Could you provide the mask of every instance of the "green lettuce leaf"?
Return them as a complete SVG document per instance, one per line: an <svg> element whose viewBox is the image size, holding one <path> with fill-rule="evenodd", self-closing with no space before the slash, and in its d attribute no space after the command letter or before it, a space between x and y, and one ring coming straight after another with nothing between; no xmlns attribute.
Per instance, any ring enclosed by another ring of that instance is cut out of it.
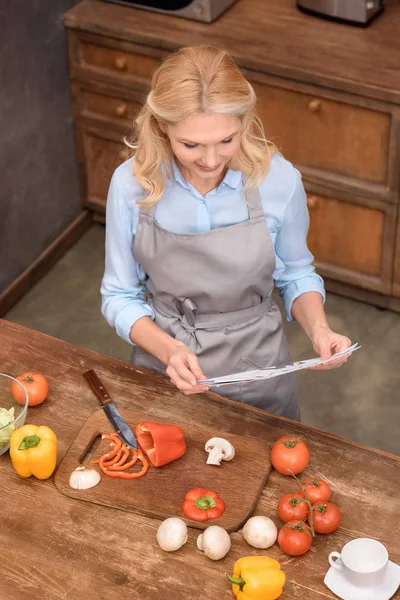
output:
<svg viewBox="0 0 400 600"><path fill-rule="evenodd" d="M14 407L8 409L0 408L0 448L1 448L7 445L13 432L15 428L13 422L15 417L14 414Z"/></svg>

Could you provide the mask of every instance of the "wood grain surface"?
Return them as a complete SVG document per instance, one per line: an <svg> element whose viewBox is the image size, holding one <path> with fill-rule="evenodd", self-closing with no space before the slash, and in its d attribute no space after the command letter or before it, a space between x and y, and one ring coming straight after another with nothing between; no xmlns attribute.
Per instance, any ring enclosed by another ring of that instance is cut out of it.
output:
<svg viewBox="0 0 400 600"><path fill-rule="evenodd" d="M109 444L104 440L100 441L101 434L114 431L102 409L92 414L84 425L56 472L54 481L60 491L72 497L160 519L176 516L185 520L190 526L200 529L204 529L211 525L218 525L225 528L228 532L239 530L253 512L271 469L269 448L266 442L249 436L227 434L222 430L218 430L203 426L199 423L171 423L168 418L157 418L156 423L177 424L183 429L187 446L187 452L183 457L161 468L150 467L145 476L134 480L119 480L103 476L99 485L88 490L74 490L69 485L69 477L73 470L80 465L101 470L90 462L109 451ZM225 503L226 509L221 517L202 523L186 519L179 508L187 491L198 487L212 490L217 492ZM233 461L222 463L220 467L206 464L207 455L204 449L205 444L211 437L226 437L234 445L236 453ZM146 412L120 410L121 414L133 431L137 424L149 420ZM133 470L139 471L142 466L139 462ZM245 473L245 485L242 484Z"/></svg>
<svg viewBox="0 0 400 600"><path fill-rule="evenodd" d="M90 31L123 40L133 40L137 43L171 51L181 46L209 43L216 43L224 46L247 68L291 78L309 83L314 83L363 94L371 97L398 102L400 98L399 66L400 62L400 3L396 0L387 0L385 12L368 28L364 29L330 22L305 15L296 9L294 0L239 0L214 23L206 24L129 7L120 6L100 0L85 0L66 13L65 22L68 27Z"/></svg>
<svg viewBox="0 0 400 600"><path fill-rule="evenodd" d="M146 405L146 414L155 420L167 418L172 422L203 423L211 429L220 429L234 435L247 435L270 444L286 433L301 433L310 448L311 461L303 476L321 476L331 484L334 500L342 509L342 524L334 534L317 537L310 551L302 557L292 558L283 554L277 545L260 552L246 544L240 531L231 534L232 548L224 560L216 562L210 561L195 547L199 531L189 527L188 543L176 553L165 553L156 545L155 536L160 521L140 515L70 498L59 492L51 478L45 481L21 478L14 472L8 454L0 457L0 492L1 510L0 533L0 598L8 600L89 600L157 600L161 599L188 600L208 598L223 600L234 599L225 575L240 556L261 554L277 558L288 577L281 600L332 600L336 598L322 582L328 567L328 554L355 537L373 537L385 543L392 561L400 563L400 543L397 530L398 516L400 510L399 477L400 458L209 393L187 398L176 390L167 378L4 321L0 321L0 362L2 372L15 376L29 369L42 371L49 380L50 391L45 403L28 410L27 422L49 425L58 436L58 464L62 460L84 423L98 407L98 402L82 377L83 371L94 368L121 409L141 411ZM281 527L275 512L279 496L297 489L295 481L272 471L253 514L268 515ZM246 472L241 485L246 486ZM400 599L399 591L393 598Z"/></svg>

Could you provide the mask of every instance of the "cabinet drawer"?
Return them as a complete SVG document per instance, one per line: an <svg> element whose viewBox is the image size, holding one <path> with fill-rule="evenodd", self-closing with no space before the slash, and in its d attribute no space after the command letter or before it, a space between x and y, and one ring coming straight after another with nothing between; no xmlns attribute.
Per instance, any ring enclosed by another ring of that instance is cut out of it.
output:
<svg viewBox="0 0 400 600"><path fill-rule="evenodd" d="M395 257L394 272L393 289L392 294L398 298L400 298L400 216L399 216L397 228L396 242Z"/></svg>
<svg viewBox="0 0 400 600"><path fill-rule="evenodd" d="M334 198L308 194L308 204L310 216L310 226L308 238L308 244L310 251L314 254L318 269L322 275L337 280L382 292L388 293L390 286L392 263L392 243L394 224L394 218L392 214L378 209L346 202Z"/></svg>
<svg viewBox="0 0 400 600"><path fill-rule="evenodd" d="M106 139L91 132L81 130L80 133L82 141L86 171L87 205L102 213L105 213L106 200L111 178L114 171L117 167L129 157L130 151L122 142Z"/></svg>
<svg viewBox="0 0 400 600"><path fill-rule="evenodd" d="M82 89L80 93L79 103L80 107L81 115L90 117L111 119L118 123L122 124L125 128L130 125L140 111L144 99L135 101L119 99L114 97L84 89Z"/></svg>
<svg viewBox="0 0 400 600"><path fill-rule="evenodd" d="M84 41L80 41L79 46L79 51L74 54L73 62L78 62L77 66L81 69L113 79L120 83L126 80L127 84L134 80L143 86L148 86L154 71L159 65L161 61L159 59L134 53L124 50L91 43Z"/></svg>
<svg viewBox="0 0 400 600"><path fill-rule="evenodd" d="M384 184L387 178L391 118L390 114L314 96L301 92L255 83L253 85L259 98L259 112L264 125L267 138L276 143L288 159L298 165L327 171L372 182Z"/></svg>

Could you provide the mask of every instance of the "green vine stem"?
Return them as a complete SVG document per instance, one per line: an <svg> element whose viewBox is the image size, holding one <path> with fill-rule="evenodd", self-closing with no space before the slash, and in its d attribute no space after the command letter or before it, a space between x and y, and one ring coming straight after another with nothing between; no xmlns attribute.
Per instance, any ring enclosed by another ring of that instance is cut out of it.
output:
<svg viewBox="0 0 400 600"><path fill-rule="evenodd" d="M313 519L313 508L305 488L297 476L289 469L288 470L303 491L305 498L304 498L309 507L309 523L313 538L314 536L315 538L315 533Z"/></svg>

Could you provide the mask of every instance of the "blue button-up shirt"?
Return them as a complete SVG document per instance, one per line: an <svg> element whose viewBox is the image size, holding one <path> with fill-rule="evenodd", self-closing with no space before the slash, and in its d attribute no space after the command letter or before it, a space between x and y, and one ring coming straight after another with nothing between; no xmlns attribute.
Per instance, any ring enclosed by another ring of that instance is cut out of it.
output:
<svg viewBox="0 0 400 600"><path fill-rule="evenodd" d="M133 245L141 207L136 203L143 195L143 189L132 176L132 163L134 159L129 159L114 171L108 194L106 214L106 248L105 271L101 286L102 302L102 312L108 322L125 341L132 343L129 337L130 330L135 321L144 316L155 317L152 309L144 300L146 274L134 258ZM273 243L276 259L276 267L273 274L274 282L283 300L288 320L293 320L291 309L294 300L305 292L316 291L325 299L323 280L316 273L312 264L313 256L307 248L306 240L309 224L306 197L300 174L287 160L276 154L271 161L269 172L259 186L266 221ZM155 218L161 227L174 233L193 233L202 232L239 223L249 218L240 171L228 170L220 185L203 196L182 175L174 162L172 179L167 179L164 194L156 205Z"/></svg>

